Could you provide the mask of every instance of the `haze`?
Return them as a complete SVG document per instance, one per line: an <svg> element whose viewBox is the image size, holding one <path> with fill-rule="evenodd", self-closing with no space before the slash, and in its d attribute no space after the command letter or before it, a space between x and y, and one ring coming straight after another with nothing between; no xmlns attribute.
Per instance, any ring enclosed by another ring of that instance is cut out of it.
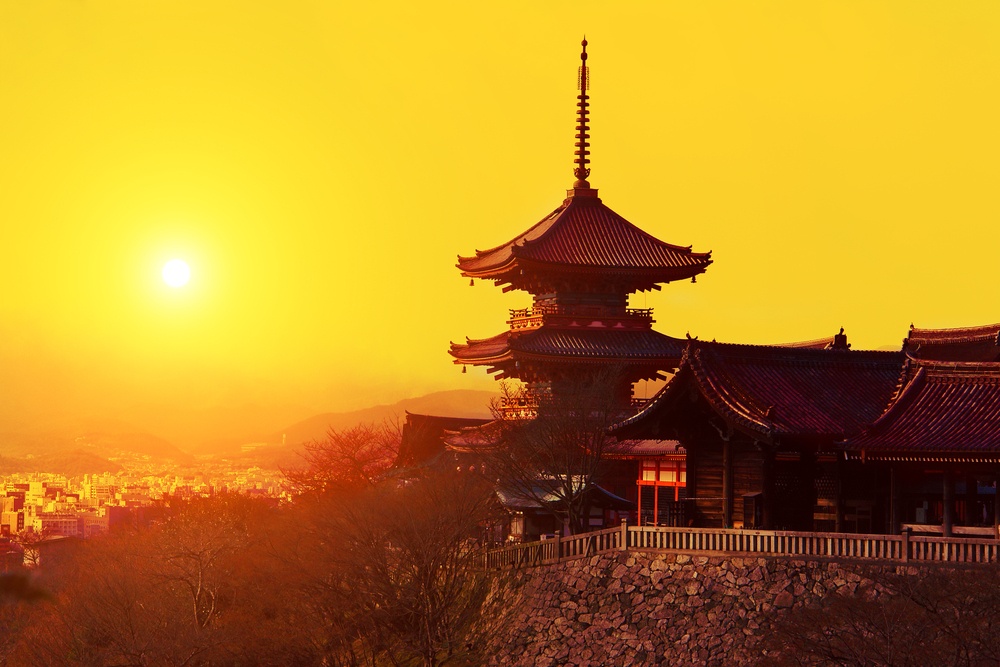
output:
<svg viewBox="0 0 1000 667"><path fill-rule="evenodd" d="M117 417L259 405L293 419L313 413L353 409L445 389L492 389L493 383L481 368L462 375L447 354L449 340L490 336L504 330L507 309L526 307L530 297L461 279L454 258L507 241L557 207L571 181L579 39L586 33L592 71L592 177L607 205L667 242L713 251L715 263L700 280L633 297L633 306L653 307L660 332L761 344L830 336L844 325L854 347L897 347L909 326L959 326L1000 321L990 294L998 242L1000 7L993 3L840 2L836 3L597 2L267 3L182 0L0 3L0 213L4 258L0 265L0 427L15 431L40 429L56 420L88 416ZM170 289L160 276L165 261L177 257L191 265L190 283Z"/></svg>

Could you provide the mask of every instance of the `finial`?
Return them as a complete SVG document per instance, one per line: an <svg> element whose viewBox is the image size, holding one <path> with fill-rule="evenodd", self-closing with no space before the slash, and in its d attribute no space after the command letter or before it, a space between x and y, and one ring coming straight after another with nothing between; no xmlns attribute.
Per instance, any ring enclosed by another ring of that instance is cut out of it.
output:
<svg viewBox="0 0 1000 667"><path fill-rule="evenodd" d="M589 120L588 115L589 97L587 92L589 88L589 73L587 63L588 56L586 51L587 41L585 37L582 41L581 65L579 69L578 87L580 92L578 96L578 119L577 126L575 159L576 165L574 173L577 180L572 187L577 188L589 189L590 185L586 180L590 175L589 162Z"/></svg>

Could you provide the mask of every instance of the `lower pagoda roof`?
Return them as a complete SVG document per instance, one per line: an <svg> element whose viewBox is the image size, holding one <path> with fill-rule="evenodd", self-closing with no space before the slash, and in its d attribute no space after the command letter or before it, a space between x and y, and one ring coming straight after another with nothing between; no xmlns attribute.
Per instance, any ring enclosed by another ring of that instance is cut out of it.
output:
<svg viewBox="0 0 1000 667"><path fill-rule="evenodd" d="M479 365L498 365L519 359L577 362L648 362L662 366L664 370L675 366L682 355L687 341L670 337L650 329L553 328L543 327L523 332L506 331L488 339L468 339L465 344L452 343L450 351L457 363Z"/></svg>
<svg viewBox="0 0 1000 667"><path fill-rule="evenodd" d="M668 433L670 424L691 411L690 395L697 396L734 429L766 442L792 438L841 438L858 432L877 418L888 403L898 384L904 357L903 353L743 345L690 341L677 372L640 413L616 426L614 432L619 437L662 437Z"/></svg>
<svg viewBox="0 0 1000 667"><path fill-rule="evenodd" d="M899 461L1000 460L1000 363L970 363L940 362L911 359L906 378L889 407L868 429L842 443L850 458Z"/></svg>

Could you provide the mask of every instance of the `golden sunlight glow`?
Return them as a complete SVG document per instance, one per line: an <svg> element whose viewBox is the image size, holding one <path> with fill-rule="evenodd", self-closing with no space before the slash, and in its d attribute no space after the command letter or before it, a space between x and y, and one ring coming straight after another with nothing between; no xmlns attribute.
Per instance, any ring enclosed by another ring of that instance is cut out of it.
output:
<svg viewBox="0 0 1000 667"><path fill-rule="evenodd" d="M184 260L178 259L172 259L165 264L162 271L162 276L165 283L172 288L178 288L182 287L188 283L190 278L190 268Z"/></svg>
<svg viewBox="0 0 1000 667"><path fill-rule="evenodd" d="M661 241L711 252L714 262L703 276L630 297L630 306L654 309L656 331L674 337L764 344L821 338L845 328L854 349L899 348L911 322L927 328L970 326L1000 320L992 293L1000 234L1000 122L1000 3L841 0L829 2L514 2L499 12L488 2L286 2L102 0L98 2L0 2L0 172L4 254L0 307L0 438L32 403L67 417L117 405L173 405L199 386L198 406L224 401L303 406L305 414L360 409L434 391L497 388L484 367L461 372L448 353L449 342L492 337L508 329L508 310L532 306L531 295L461 277L454 259L511 240L557 207L572 184L580 40L586 33L591 71L591 183L611 209ZM189 269L163 267L173 257L185 260Z"/></svg>

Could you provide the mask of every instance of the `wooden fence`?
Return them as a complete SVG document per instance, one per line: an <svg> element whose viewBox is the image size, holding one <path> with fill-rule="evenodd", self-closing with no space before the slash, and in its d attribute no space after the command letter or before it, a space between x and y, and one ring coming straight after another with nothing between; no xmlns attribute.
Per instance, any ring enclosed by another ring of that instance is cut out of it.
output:
<svg viewBox="0 0 1000 667"><path fill-rule="evenodd" d="M492 569L549 564L616 551L636 550L677 552L695 555L754 555L810 558L815 557L911 563L995 563L1000 561L1000 540L978 538L913 536L906 530L900 535L887 535L720 529L629 526L623 523L621 527L505 547L488 551L485 558L486 567Z"/></svg>

